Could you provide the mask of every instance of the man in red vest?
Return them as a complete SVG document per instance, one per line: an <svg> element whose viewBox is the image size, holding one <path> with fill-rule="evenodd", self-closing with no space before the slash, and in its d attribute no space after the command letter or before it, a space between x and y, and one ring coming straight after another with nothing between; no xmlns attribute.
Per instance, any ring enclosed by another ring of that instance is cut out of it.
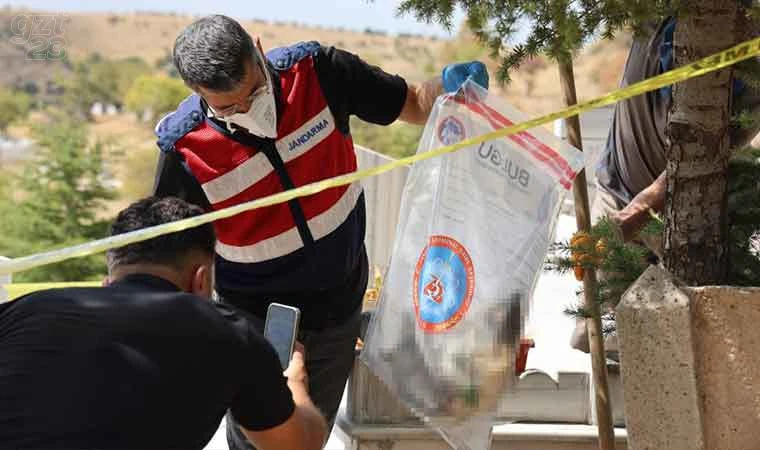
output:
<svg viewBox="0 0 760 450"><path fill-rule="evenodd" d="M161 152L154 191L157 196L177 195L213 211L357 170L356 158L349 128L349 116L385 126L398 119L417 124L425 123L436 98L445 91L454 92L469 77L487 88L488 77L484 64L475 62L447 65L441 76L417 86L368 64L349 52L311 42L271 50L265 57L259 41L254 39L234 20L218 14L197 20L177 37L173 53L174 64L186 84L195 92L158 123L156 131ZM216 221L216 291L221 301L247 311L261 327L270 302L284 303L302 309L300 341L305 345L311 397L332 425L354 360L354 347L359 330L362 301L368 278L368 262L364 246L365 228L365 204L360 182ZM227 426L230 448L245 448L245 442L235 426Z"/></svg>

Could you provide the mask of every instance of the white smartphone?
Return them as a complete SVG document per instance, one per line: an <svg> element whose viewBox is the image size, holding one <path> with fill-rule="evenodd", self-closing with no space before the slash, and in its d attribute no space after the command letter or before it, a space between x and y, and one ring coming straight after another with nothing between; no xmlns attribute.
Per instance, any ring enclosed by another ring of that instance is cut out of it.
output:
<svg viewBox="0 0 760 450"><path fill-rule="evenodd" d="M276 351L283 369L287 368L291 359L298 332L300 317L300 309L291 306L275 303L271 303L268 307L264 330L264 336L269 341Z"/></svg>

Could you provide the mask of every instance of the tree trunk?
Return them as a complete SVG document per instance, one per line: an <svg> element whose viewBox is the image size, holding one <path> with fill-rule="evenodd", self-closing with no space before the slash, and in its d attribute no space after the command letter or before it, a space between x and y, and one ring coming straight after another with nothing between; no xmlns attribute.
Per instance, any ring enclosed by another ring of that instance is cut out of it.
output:
<svg viewBox="0 0 760 450"><path fill-rule="evenodd" d="M592 364L592 376L595 388L595 394L596 416L600 450L615 450L615 439L607 376L606 358L602 333L601 317L597 300L597 282L595 270L587 268L584 275L583 285L584 299L584 309L592 314L586 321L586 325ZM574 180L573 189L577 226L578 230L588 232L591 226L591 221L586 178L583 168ZM560 82L562 86L566 106L571 106L577 103L572 58L569 54L558 59ZM574 116L566 119L569 143L582 151L582 144L579 117Z"/></svg>
<svg viewBox="0 0 760 450"><path fill-rule="evenodd" d="M732 88L732 69L725 69L676 84L668 127L669 145L666 170L668 183L665 214L664 262L667 269L685 283L692 286L718 284L726 282L728 255L728 235L726 205L727 166L730 155L728 131ZM675 29L674 44L674 64L678 67L735 45L740 35L738 0L691 0L682 11Z"/></svg>

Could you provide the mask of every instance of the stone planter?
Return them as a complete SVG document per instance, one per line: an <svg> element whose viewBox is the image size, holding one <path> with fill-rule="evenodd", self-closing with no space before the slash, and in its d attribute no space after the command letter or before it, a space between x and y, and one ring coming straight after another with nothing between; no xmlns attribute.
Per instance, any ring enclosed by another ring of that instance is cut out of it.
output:
<svg viewBox="0 0 760 450"><path fill-rule="evenodd" d="M633 450L743 450L759 448L757 433L760 428L760 320L760 288L740 288L723 286L692 288L682 286L663 268L651 266L624 295L617 309L617 323L629 448Z"/></svg>

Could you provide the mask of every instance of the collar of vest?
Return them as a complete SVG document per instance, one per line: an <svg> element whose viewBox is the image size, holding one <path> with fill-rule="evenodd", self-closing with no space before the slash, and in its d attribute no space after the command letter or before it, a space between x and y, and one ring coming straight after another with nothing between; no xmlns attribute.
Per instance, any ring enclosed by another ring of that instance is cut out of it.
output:
<svg viewBox="0 0 760 450"><path fill-rule="evenodd" d="M155 132L158 138L158 145L161 150L167 152L173 151L175 143L186 134L193 129L205 119L205 115L203 111L200 96L194 93L185 99L174 112L168 114L159 121L155 129Z"/></svg>
<svg viewBox="0 0 760 450"><path fill-rule="evenodd" d="M319 43L314 40L309 42L301 42L291 46L275 48L266 53L266 58L272 65L276 71L284 71L289 69L298 62L307 57L312 56L316 56L321 47Z"/></svg>

